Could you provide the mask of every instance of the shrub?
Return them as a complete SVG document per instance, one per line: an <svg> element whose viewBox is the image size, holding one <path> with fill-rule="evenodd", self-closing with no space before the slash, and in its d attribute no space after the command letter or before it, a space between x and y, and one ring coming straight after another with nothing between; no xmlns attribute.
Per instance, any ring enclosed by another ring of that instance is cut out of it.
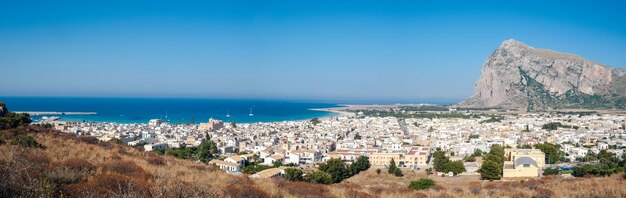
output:
<svg viewBox="0 0 626 198"><path fill-rule="evenodd" d="M555 175L559 174L559 169L558 169L549 168L545 169L543 174L544 176L551 175Z"/></svg>
<svg viewBox="0 0 626 198"><path fill-rule="evenodd" d="M534 197L537 198L549 198L554 197L554 192L548 189L542 188L538 188L535 190L535 194L536 193Z"/></svg>
<svg viewBox="0 0 626 198"><path fill-rule="evenodd" d="M47 176L49 180L58 185L63 185L72 184L80 182L85 181L92 172L95 171L96 167L87 161L82 159L73 158L64 161L53 168L47 172Z"/></svg>
<svg viewBox="0 0 626 198"><path fill-rule="evenodd" d="M398 177L402 177L403 175L403 173L400 168L395 168L393 171L394 176Z"/></svg>
<svg viewBox="0 0 626 198"><path fill-rule="evenodd" d="M378 175L382 172L381 169L376 169L376 172Z"/></svg>
<svg viewBox="0 0 626 198"><path fill-rule="evenodd" d="M58 166L50 170L46 171L46 175L47 179L58 186L59 186L76 183L83 181L85 181L88 175L83 171L79 171L68 168L62 166Z"/></svg>
<svg viewBox="0 0 626 198"><path fill-rule="evenodd" d="M97 168L96 167L88 161L83 159L75 158L70 158L61 163L61 166L74 170L93 171Z"/></svg>
<svg viewBox="0 0 626 198"><path fill-rule="evenodd" d="M50 160L46 155L45 153L37 151L28 151L21 154L21 158L22 157L29 162L27 163L38 166L43 167L47 166L50 162Z"/></svg>
<svg viewBox="0 0 626 198"><path fill-rule="evenodd" d="M141 180L135 179L124 175L116 174L106 173L104 174L99 174L93 177L93 181L95 185L104 189L112 196L121 197L126 197L130 196L135 197L139 197L149 195L150 185L146 183Z"/></svg>
<svg viewBox="0 0 626 198"><path fill-rule="evenodd" d="M159 156L148 156L150 157L146 157L146 161L150 164L152 165L161 166L166 165L166 160L163 158Z"/></svg>
<svg viewBox="0 0 626 198"><path fill-rule="evenodd" d="M280 188L284 189L291 194L297 197L313 197L320 198L331 197L328 190L324 185L318 184L314 184L303 182L284 182L283 186Z"/></svg>
<svg viewBox="0 0 626 198"><path fill-rule="evenodd" d="M11 112L7 113L9 111L5 109L7 111L1 111L4 115L0 116L0 129L10 129L15 128L21 126L28 126L32 121L29 115L25 113L15 113Z"/></svg>
<svg viewBox="0 0 626 198"><path fill-rule="evenodd" d="M106 195L106 190L100 187L93 183L83 182L80 183L67 185L62 188L61 190L62 194L63 194L69 197L102 197L105 193Z"/></svg>
<svg viewBox="0 0 626 198"><path fill-rule="evenodd" d="M414 193L413 193L411 197L414 198L428 198L428 195L424 194L425 193L416 192Z"/></svg>
<svg viewBox="0 0 626 198"><path fill-rule="evenodd" d="M118 155L114 153L112 154L111 155L111 159L114 160L121 160L122 158Z"/></svg>
<svg viewBox="0 0 626 198"><path fill-rule="evenodd" d="M33 137L25 135L19 135L15 137L15 143L18 145L25 147L39 148L43 148L43 146L36 141Z"/></svg>
<svg viewBox="0 0 626 198"><path fill-rule="evenodd" d="M346 197L351 198L373 198L376 197L365 192L361 192L353 189L347 189L345 193Z"/></svg>
<svg viewBox="0 0 626 198"><path fill-rule="evenodd" d="M269 195L263 191L251 185L246 185L232 184L228 186L227 186L225 190L224 191L229 195L232 197L237 197L256 198L265 198L269 197Z"/></svg>
<svg viewBox="0 0 626 198"><path fill-rule="evenodd" d="M104 172L115 173L130 176L136 178L147 179L151 176L150 175L132 161L127 161L117 160L105 164L103 167Z"/></svg>
<svg viewBox="0 0 626 198"><path fill-rule="evenodd" d="M384 188L380 187L369 187L368 190L372 193L379 195L384 191Z"/></svg>
<svg viewBox="0 0 626 198"><path fill-rule="evenodd" d="M431 188L434 190L438 192L442 191L446 191L447 190L444 186L440 185L435 185Z"/></svg>
<svg viewBox="0 0 626 198"><path fill-rule="evenodd" d="M434 186L435 186L435 181L431 179L430 179L423 178L416 181L412 181L409 186L411 188L417 190L423 190L428 189Z"/></svg>
<svg viewBox="0 0 626 198"><path fill-rule="evenodd" d="M479 195L481 191L481 187L479 186L471 186L470 188L469 186L469 190L472 194L476 195Z"/></svg>
<svg viewBox="0 0 626 198"><path fill-rule="evenodd" d="M96 137L92 136L79 136L78 139L79 141L89 144L98 144L99 140Z"/></svg>

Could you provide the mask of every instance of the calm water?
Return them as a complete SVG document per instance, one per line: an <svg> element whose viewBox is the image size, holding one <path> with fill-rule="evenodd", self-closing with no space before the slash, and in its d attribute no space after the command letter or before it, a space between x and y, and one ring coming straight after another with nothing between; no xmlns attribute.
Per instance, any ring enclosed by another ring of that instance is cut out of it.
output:
<svg viewBox="0 0 626 198"><path fill-rule="evenodd" d="M66 112L97 112L97 115L57 115L64 121L84 121L130 123L147 123L149 119L159 118L173 123L206 122L209 118L220 119L226 121L234 121L238 123L269 122L309 119L319 117L333 116L328 112L309 110L313 108L321 108L336 107L336 104L270 100L226 99L166 99L144 98L58 98L36 97L0 97L0 101L4 102L11 111L43 111ZM34 116L33 119L38 120L41 116ZM248 116L251 109L254 116ZM225 116L230 113L230 117Z"/></svg>

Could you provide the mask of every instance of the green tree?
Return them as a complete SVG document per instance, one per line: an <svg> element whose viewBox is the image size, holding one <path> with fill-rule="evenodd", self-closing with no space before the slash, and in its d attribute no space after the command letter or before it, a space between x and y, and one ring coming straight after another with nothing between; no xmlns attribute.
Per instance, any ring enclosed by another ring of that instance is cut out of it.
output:
<svg viewBox="0 0 626 198"><path fill-rule="evenodd" d="M346 167L342 160L337 158L331 158L325 163L320 164L319 169L321 171L323 171L330 174L334 183L338 183L345 179L346 178L351 176L350 172Z"/></svg>
<svg viewBox="0 0 626 198"><path fill-rule="evenodd" d="M476 157L479 157L483 155L483 151L479 149L475 149L474 153L470 156Z"/></svg>
<svg viewBox="0 0 626 198"><path fill-rule="evenodd" d="M449 158L445 156L445 152L444 152L439 149L433 153L433 166L436 171L441 172L445 172L445 166L446 164L449 160Z"/></svg>
<svg viewBox="0 0 626 198"><path fill-rule="evenodd" d="M356 161L354 164L353 162L353 164L359 172L362 171L368 170L369 169L371 165L369 161L369 158L365 156L359 156Z"/></svg>
<svg viewBox="0 0 626 198"><path fill-rule="evenodd" d="M402 177L403 175L403 173L400 168L395 168L393 172L393 175L397 177Z"/></svg>
<svg viewBox="0 0 626 198"><path fill-rule="evenodd" d="M547 143L543 144L539 144L535 145L535 148L540 149L544 154L545 152L545 162L548 164L553 164L558 163L561 159L561 158L565 156L564 152L560 151L560 145L556 144Z"/></svg>
<svg viewBox="0 0 626 198"><path fill-rule="evenodd" d="M277 160L275 160L272 164L273 167L279 167L283 165L281 161Z"/></svg>
<svg viewBox="0 0 626 198"><path fill-rule="evenodd" d="M409 186L411 188L417 190L423 190L428 189L434 186L435 186L435 181L431 179L423 178L420 179L415 181L412 181Z"/></svg>
<svg viewBox="0 0 626 198"><path fill-rule="evenodd" d="M320 118L314 118L309 121L314 125L316 125L322 122L318 119Z"/></svg>
<svg viewBox="0 0 626 198"><path fill-rule="evenodd" d="M311 173L310 173L305 176L305 181L310 182L308 183L325 184L329 184L333 183L333 180L332 175L323 171L315 171Z"/></svg>
<svg viewBox="0 0 626 198"><path fill-rule="evenodd" d="M300 181L304 181L303 175L303 171L299 169L295 168L287 168L286 170L285 168L285 173L283 176L286 180L294 182Z"/></svg>
<svg viewBox="0 0 626 198"><path fill-rule="evenodd" d="M376 169L376 172L379 176L382 171L381 170L381 169Z"/></svg>
<svg viewBox="0 0 626 198"><path fill-rule="evenodd" d="M394 159L392 158L389 165L388 169L388 173L391 174L393 174L395 170L396 168L397 170L397 167Z"/></svg>
<svg viewBox="0 0 626 198"><path fill-rule="evenodd" d="M491 181L493 180L497 180L501 179L502 175L502 167L496 162L489 160L485 160L478 171L481 175L481 179L486 179Z"/></svg>
<svg viewBox="0 0 626 198"><path fill-rule="evenodd" d="M445 166L445 172L451 172L455 175L459 174L460 173L465 172L466 170L462 161L458 160L460 161L448 161Z"/></svg>
<svg viewBox="0 0 626 198"><path fill-rule="evenodd" d="M195 151L197 160L199 160L205 163L209 161L218 153L218 149L216 144L212 141L210 136L207 134L205 134L205 140L199 145ZM192 147L188 147L184 149L186 149L186 153L191 153L195 152L190 148ZM189 159L189 157L184 157L185 159Z"/></svg>

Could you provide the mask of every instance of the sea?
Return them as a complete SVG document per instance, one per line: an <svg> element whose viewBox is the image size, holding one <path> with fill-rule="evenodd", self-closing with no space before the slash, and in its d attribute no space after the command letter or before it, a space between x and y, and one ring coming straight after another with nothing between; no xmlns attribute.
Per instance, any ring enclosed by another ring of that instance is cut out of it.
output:
<svg viewBox="0 0 626 198"><path fill-rule="evenodd" d="M60 121L85 122L141 123L146 123L151 119L160 119L172 123L195 123L206 122L210 118L222 120L226 122L246 123L265 122L275 122L301 120L323 117L329 117L335 115L331 112L315 110L312 109L337 107L341 105L324 102L310 102L283 100L245 99L186 99L164 98L84 98L62 97L0 97L0 101L6 104L9 111L35 112L93 112L97 114L85 115L45 115L31 116L34 121L42 120L42 116L58 116Z"/></svg>

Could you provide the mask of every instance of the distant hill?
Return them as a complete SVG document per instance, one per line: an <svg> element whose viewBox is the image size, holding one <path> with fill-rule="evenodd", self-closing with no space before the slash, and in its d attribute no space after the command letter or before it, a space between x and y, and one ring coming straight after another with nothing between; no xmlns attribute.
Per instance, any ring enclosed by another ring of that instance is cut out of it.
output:
<svg viewBox="0 0 626 198"><path fill-rule="evenodd" d="M617 108L622 109L626 107L626 70L622 69L612 68L596 63L575 55L562 53L544 49L537 49L515 40L511 39L503 42L489 57L485 62L478 79L472 96L458 105L463 106L490 108L502 108L532 111L539 111L567 108L603 109L612 109Z"/></svg>

